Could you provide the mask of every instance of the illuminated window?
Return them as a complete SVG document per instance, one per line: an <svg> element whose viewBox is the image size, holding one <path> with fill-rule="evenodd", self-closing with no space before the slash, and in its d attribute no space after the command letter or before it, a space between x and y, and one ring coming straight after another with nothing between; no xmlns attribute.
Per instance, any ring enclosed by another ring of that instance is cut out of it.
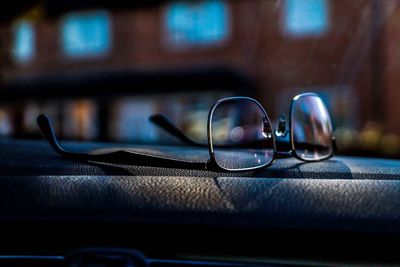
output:
<svg viewBox="0 0 400 267"><path fill-rule="evenodd" d="M319 35L325 32L328 28L329 19L328 16L328 5L327 0L286 0L285 5L285 19L284 23L285 31L291 35L296 36Z"/></svg>
<svg viewBox="0 0 400 267"><path fill-rule="evenodd" d="M33 59L35 51L35 33L33 24L29 21L25 20L21 20L14 24L13 31L14 36L12 53L15 61L22 64L30 62Z"/></svg>
<svg viewBox="0 0 400 267"><path fill-rule="evenodd" d="M205 0L207 1L188 2L176 2L169 5L166 11L165 20L167 35L167 42L175 46L194 45L204 45L218 43L226 39L229 34L229 19L228 8L226 2L221 0Z"/></svg>
<svg viewBox="0 0 400 267"><path fill-rule="evenodd" d="M65 54L71 57L87 57L104 55L111 49L111 25L109 13L105 11L96 11L94 12L83 12L71 13L65 16L62 21L61 30L62 47Z"/></svg>

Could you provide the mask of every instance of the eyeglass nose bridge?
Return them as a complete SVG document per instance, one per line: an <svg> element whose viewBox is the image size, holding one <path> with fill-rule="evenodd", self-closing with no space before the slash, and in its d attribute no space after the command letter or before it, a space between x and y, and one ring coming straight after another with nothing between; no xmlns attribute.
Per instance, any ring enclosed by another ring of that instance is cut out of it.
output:
<svg viewBox="0 0 400 267"><path fill-rule="evenodd" d="M282 113L279 117L277 124L277 125L275 133L277 137L286 137L286 136L289 132L289 131L286 126L287 122L286 117L284 113Z"/></svg>
<svg viewBox="0 0 400 267"><path fill-rule="evenodd" d="M263 121L263 125L262 125L263 127L262 132L265 137L269 139L273 138L272 137L273 131L270 123L268 118L264 116Z"/></svg>

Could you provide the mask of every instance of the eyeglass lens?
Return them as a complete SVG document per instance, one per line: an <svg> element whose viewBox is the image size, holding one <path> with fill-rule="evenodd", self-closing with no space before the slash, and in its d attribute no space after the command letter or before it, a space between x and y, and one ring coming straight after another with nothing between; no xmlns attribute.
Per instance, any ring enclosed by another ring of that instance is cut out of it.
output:
<svg viewBox="0 0 400 267"><path fill-rule="evenodd" d="M320 160L328 157L333 153L332 138L332 125L330 116L326 107L320 97L313 95L306 95L295 98L293 103L291 116L292 124L292 130L294 150L297 156L305 160Z"/></svg>
<svg viewBox="0 0 400 267"><path fill-rule="evenodd" d="M215 159L218 165L224 169L235 170L249 169L264 166L272 162L274 158L274 143L272 135L272 129L264 111L257 103L249 99L241 98L237 99L232 99L221 102L215 109L211 119L211 135Z"/></svg>

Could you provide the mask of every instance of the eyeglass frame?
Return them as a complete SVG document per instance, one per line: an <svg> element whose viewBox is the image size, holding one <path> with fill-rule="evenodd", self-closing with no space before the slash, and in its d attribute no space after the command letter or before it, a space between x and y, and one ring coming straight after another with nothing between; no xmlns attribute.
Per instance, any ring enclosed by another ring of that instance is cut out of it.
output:
<svg viewBox="0 0 400 267"><path fill-rule="evenodd" d="M102 154L90 154L71 152L62 147L57 139L50 121L46 115L42 114L37 117L37 122L44 136L52 147L55 152L64 157L76 160L80 160L96 162L117 163L122 163L133 164L128 160L135 160L141 162L151 161L152 162L144 165L148 166L171 167L171 163L176 165L173 167L184 169L198 169L214 171L220 171L239 172L250 171L267 167L275 163L277 157L285 157L292 156L300 160L308 162L313 162L325 160L333 156L336 152L336 140L332 132L332 149L330 154L322 158L316 159L308 159L302 158L295 152L293 132L293 113L294 105L301 97L310 96L315 96L320 98L316 93L305 93L295 96L292 100L290 109L289 130L284 131L283 135L290 134L291 150L287 152L277 151L275 135L270 118L262 105L258 101L253 98L242 96L229 97L218 100L211 108L208 115L207 130L208 149L210 157L207 162L193 162L154 155L147 154L134 151L120 150ZM238 169L231 169L220 166L216 160L212 136L212 119L216 108L224 102L243 99L244 100L249 100L256 104L261 110L270 128L273 147L273 156L270 162L257 166ZM155 123L165 129L170 133L176 136L180 139L194 146L207 146L198 143L185 136L182 132L167 120L163 124ZM175 128L172 132L165 127L171 127Z"/></svg>

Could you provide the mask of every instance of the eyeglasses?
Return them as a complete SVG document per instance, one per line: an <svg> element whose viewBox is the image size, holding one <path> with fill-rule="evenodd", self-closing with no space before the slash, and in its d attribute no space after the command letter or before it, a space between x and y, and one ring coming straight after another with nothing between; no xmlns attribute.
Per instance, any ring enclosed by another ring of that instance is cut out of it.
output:
<svg viewBox="0 0 400 267"><path fill-rule="evenodd" d="M209 153L209 160L203 163L187 161L147 154L127 149L111 148L101 153L97 151L86 153L79 153L68 151L60 145L55 135L49 119L44 115L40 115L37 120L39 126L43 134L55 151L60 155L67 158L78 160L120 163L180 168L201 169L219 171L245 171L259 169L273 164L277 157L292 156L304 161L318 161L326 159L332 156L336 150L336 145L332 130L331 118L325 105L318 95L311 93L297 95L292 101L290 111L289 130L286 130L286 119L282 114L279 120L277 129L274 134L271 122L265 110L259 102L252 98L246 97L231 97L222 99L216 102L209 111L207 127L208 144L204 145L193 141L163 116L157 115L151 117L151 121L179 139L192 146L208 147ZM289 136L291 150L287 151L277 151L275 137L283 138Z"/></svg>

